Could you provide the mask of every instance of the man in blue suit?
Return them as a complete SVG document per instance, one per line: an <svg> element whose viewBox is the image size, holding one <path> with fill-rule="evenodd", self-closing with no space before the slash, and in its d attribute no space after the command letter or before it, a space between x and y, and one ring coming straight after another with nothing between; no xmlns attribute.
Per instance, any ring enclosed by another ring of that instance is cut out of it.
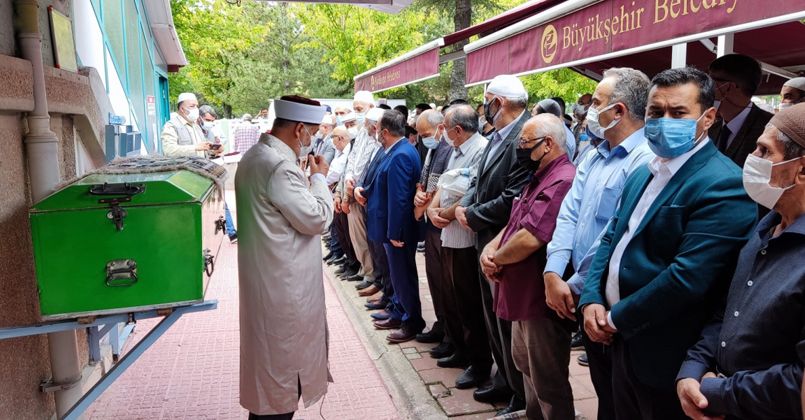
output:
<svg viewBox="0 0 805 420"><path fill-rule="evenodd" d="M417 151L405 138L405 117L397 111L386 110L377 125L377 137L384 149L385 155L371 183L363 188L356 189L356 199L367 203L367 225L382 228L368 232L369 239L383 242L387 257L394 294L389 308L390 318L374 322L375 328L393 330L386 339L391 343L399 343L411 340L424 328L426 322L422 319L415 256L419 230L413 213L413 200L421 170L420 158Z"/></svg>
<svg viewBox="0 0 805 420"><path fill-rule="evenodd" d="M717 150L707 135L707 129L715 122L714 83L707 74L692 68L664 70L652 79L646 115L645 135L656 158L634 172L627 180L619 208L608 226L588 273L588 280L579 303L584 315L584 327L591 340L611 345L613 394L616 417L620 419L685 419L675 392L675 378L687 350L696 341L703 326L723 303L739 250L748 238L756 219L756 206L743 190L741 169Z"/></svg>

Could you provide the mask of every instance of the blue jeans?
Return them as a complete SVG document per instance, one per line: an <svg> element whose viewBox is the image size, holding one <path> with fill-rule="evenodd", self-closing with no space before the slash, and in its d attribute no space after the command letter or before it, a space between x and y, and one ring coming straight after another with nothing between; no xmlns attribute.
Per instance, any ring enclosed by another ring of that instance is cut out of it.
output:
<svg viewBox="0 0 805 420"><path fill-rule="evenodd" d="M230 211L226 203L225 203L224 207L225 211L225 230L227 235L231 238L236 235L237 232L234 225Z"/></svg>

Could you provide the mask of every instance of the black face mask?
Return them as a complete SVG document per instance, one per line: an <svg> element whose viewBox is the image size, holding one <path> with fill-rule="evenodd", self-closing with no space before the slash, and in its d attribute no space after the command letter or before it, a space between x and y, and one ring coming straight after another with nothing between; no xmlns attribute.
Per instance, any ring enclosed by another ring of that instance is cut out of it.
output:
<svg viewBox="0 0 805 420"><path fill-rule="evenodd" d="M530 172L536 171L540 166L541 160L544 158L545 154L537 160L535 161L531 159L531 155L534 150L542 144L545 140L543 140L534 145L533 147L528 149L524 149L520 148L516 149L516 156L517 160L521 167L525 169Z"/></svg>
<svg viewBox="0 0 805 420"><path fill-rule="evenodd" d="M484 103L484 116L486 120L489 124L494 125L494 117L497 112L493 113L491 111L491 107L492 103L497 99L493 99L493 100L487 103Z"/></svg>

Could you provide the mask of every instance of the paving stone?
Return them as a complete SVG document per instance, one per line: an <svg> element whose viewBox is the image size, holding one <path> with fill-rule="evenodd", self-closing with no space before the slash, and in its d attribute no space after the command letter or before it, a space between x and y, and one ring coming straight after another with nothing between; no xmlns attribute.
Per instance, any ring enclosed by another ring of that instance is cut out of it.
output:
<svg viewBox="0 0 805 420"><path fill-rule="evenodd" d="M430 357L421 357L421 358L410 361L415 370L420 371L431 369L436 369L438 368L437 364L437 360Z"/></svg>
<svg viewBox="0 0 805 420"><path fill-rule="evenodd" d="M418 372L420 376L425 384L432 384L441 383L447 387L454 386L456 378L461 374L462 370L454 368L445 369L441 368L437 368L435 369L424 370Z"/></svg>
<svg viewBox="0 0 805 420"><path fill-rule="evenodd" d="M422 355L419 353L413 352L415 353L410 353L405 355L407 359L411 360L418 359L422 358Z"/></svg>
<svg viewBox="0 0 805 420"><path fill-rule="evenodd" d="M450 391L444 385L440 384L435 384L433 385L428 385L428 388L431 394L434 398L440 398L445 397L450 395Z"/></svg>
<svg viewBox="0 0 805 420"><path fill-rule="evenodd" d="M585 419L588 420L596 420L597 418L598 402L597 398L588 398L590 399L576 400L574 403L577 413L576 419L579 420Z"/></svg>
<svg viewBox="0 0 805 420"><path fill-rule="evenodd" d="M449 388L451 395L437 399L442 408L448 416L452 416L464 414L470 414L488 412L494 414L494 408L491 404L480 403L474 400L473 396L473 389L460 390L456 388Z"/></svg>

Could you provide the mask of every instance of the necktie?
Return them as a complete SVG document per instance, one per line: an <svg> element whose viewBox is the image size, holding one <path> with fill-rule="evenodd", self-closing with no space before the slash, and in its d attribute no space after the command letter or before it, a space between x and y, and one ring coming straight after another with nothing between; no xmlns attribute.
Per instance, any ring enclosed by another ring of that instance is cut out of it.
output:
<svg viewBox="0 0 805 420"><path fill-rule="evenodd" d="M732 133L728 126L725 123L720 130L717 142L717 149L723 153L726 152L728 146L729 138Z"/></svg>

